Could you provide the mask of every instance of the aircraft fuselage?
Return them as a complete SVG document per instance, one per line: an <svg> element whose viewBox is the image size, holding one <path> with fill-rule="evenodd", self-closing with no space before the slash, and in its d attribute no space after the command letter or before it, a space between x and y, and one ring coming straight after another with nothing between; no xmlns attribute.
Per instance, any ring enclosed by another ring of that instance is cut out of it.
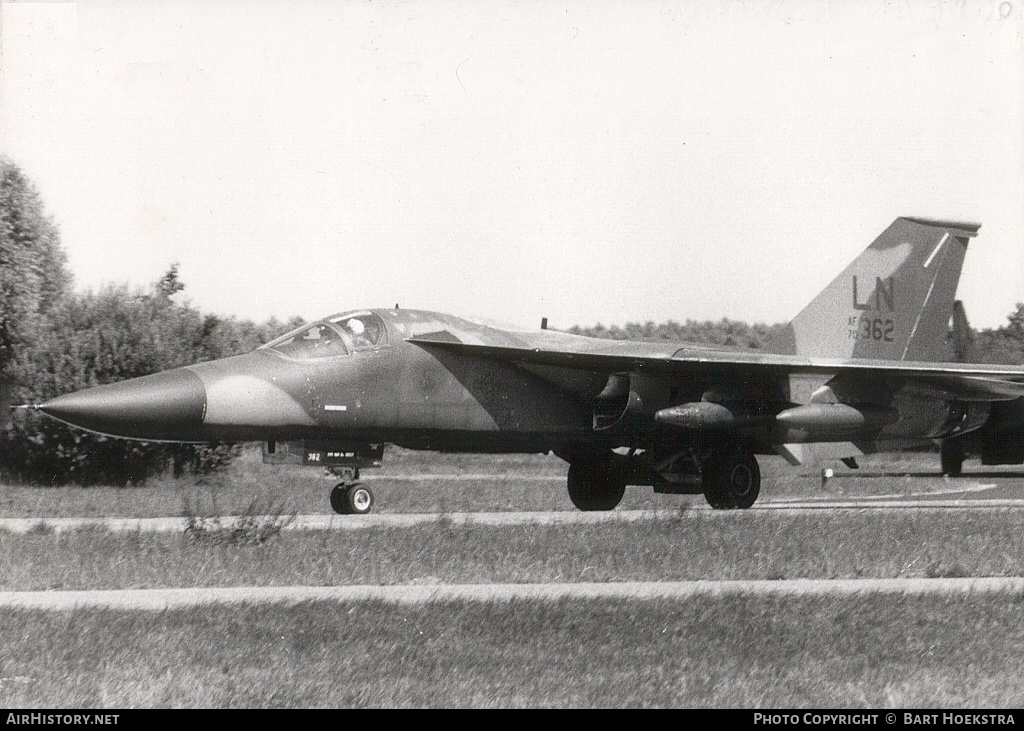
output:
<svg viewBox="0 0 1024 731"><path fill-rule="evenodd" d="M618 504L626 484L647 484L662 492L702 492L714 508L747 508L757 499L761 477L755 454L779 453L792 463L852 458L863 453L943 441L943 470L959 472L966 436L985 426L993 404L1024 399L1024 368L970 364L953 349L949 323L955 320L954 294L968 243L979 225L899 217L761 351L664 341L632 342L590 338L546 329L524 330L431 312L389 309L347 312L297 328L251 353L59 396L36 407L53 418L103 434L157 442L263 441L277 462L276 443L301 442L301 463L322 465L355 478L360 467L378 465L383 443L445 452L553 452L569 462L568 487L572 503L585 510L608 510ZM373 500L369 490L345 483L333 491L331 503L340 512L366 512ZM1003 406L989 427L985 443L990 443L1016 424L1018 410Z"/></svg>
<svg viewBox="0 0 1024 731"><path fill-rule="evenodd" d="M361 348L350 342L326 353L269 345L249 353L61 396L43 405L44 412L90 431L137 439L174 442L324 440L388 442L414 448L459 451L508 452L564 451L574 445L605 449L623 446L646 449L667 441L677 445L691 439L740 438L762 453L772 451L774 444L831 441L887 441L937 438L982 423L985 412L976 408L964 422L937 390L901 383L858 384L859 393L844 399L845 414L832 403L782 421L778 415L809 408L794 402L788 378L744 373L683 376L642 370L612 374L554 366L519 364L504 359L467 356L407 340L417 334L445 331L472 342L482 325L446 315L408 310L373 310L358 316L376 319L383 327L376 343ZM659 418L657 413L677 405L711 402L732 416L727 428L683 428ZM559 341L593 339L551 332ZM487 328L491 336L499 331L516 343L517 333ZM666 358L678 350L680 344L665 344ZM614 379L622 382L615 394Z"/></svg>

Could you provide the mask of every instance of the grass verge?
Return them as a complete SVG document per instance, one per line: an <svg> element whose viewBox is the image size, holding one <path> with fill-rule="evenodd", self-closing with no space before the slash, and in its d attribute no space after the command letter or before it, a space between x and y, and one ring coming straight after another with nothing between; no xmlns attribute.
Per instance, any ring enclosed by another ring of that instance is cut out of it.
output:
<svg viewBox="0 0 1024 731"><path fill-rule="evenodd" d="M210 607L154 614L94 610L71 613L3 610L0 633L4 653L0 702L11 708L262 707L715 707L758 708L1018 708L1024 703L1024 640L1018 630L1024 618L1024 599L1018 596L904 597L866 595L841 599L822 597L723 597L681 601L523 601L404 606L381 603L310 603L297 606Z"/></svg>
<svg viewBox="0 0 1024 731"><path fill-rule="evenodd" d="M981 576L1020 576L1024 560L1024 510L934 511L801 513L676 511L634 522L502 526L468 525L445 520L402 528L372 527L358 530L280 531L277 524L234 532L230 525L188 534L116 533L97 528L68 531L37 531L19 535L0 532L0 590L151 588L202 586L392 584L430 580L451 583L497 583L821 578L830 579Z"/></svg>
<svg viewBox="0 0 1024 731"><path fill-rule="evenodd" d="M206 505L199 499L184 498L183 514L186 519L185 537L192 542L237 546L261 545L277 536L295 520L295 513L287 511L282 502L273 500L267 501L257 496L253 497L249 504L240 514L225 516L217 509L215 494L211 493Z"/></svg>

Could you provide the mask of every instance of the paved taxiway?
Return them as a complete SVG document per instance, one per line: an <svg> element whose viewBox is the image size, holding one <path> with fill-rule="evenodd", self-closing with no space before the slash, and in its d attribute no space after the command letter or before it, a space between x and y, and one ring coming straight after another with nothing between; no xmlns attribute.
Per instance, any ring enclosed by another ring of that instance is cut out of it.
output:
<svg viewBox="0 0 1024 731"><path fill-rule="evenodd" d="M359 601L378 600L402 603L423 603L450 600L492 600L582 598L628 598L651 599L746 593L767 595L889 593L1024 593L1024 577L993 578L923 578L839 580L784 580L448 585L427 582L386 586L297 586L178 588L143 590L0 592L0 606L60 610L93 607L154 611L214 604L264 603L291 604L307 601ZM722 519L762 511L778 512L905 510L1000 510L1024 508L1024 499L995 497L1001 493L990 484L959 485L956 490L913 495L889 495L848 499L832 494L810 500L764 499L749 511L714 511L693 498L684 512L679 509L646 510L523 512L377 514L361 516L299 515L284 527L288 530L355 530L376 527L404 527L442 522L460 525L586 524L664 519L695 514L702 519ZM92 527L118 532L184 532L189 524L185 518L92 518L0 519L0 530L21 533L37 530L65 531ZM233 518L222 517L213 526L230 527Z"/></svg>
<svg viewBox="0 0 1024 731"><path fill-rule="evenodd" d="M938 511L959 510L999 510L1024 508L1024 499L1012 498L967 499L962 495L953 497L936 495L926 498L884 496L855 499L778 500L758 502L750 511L719 511L702 504L690 504L684 509L636 510L617 510L605 512L556 511L530 512L384 513L355 516L327 514L296 515L283 526L283 530L354 530L385 527L398 528L442 522L458 525L485 525L496 526L574 524L591 524L611 522L631 522L673 518L694 513L710 519L721 519L755 512L792 513L829 511L918 510ZM188 519L175 517L147 518L96 517L92 518L16 518L0 519L0 531L27 533L31 531L61 531L94 528L118 532L184 532L189 526ZM217 518L204 518L207 527L230 528L239 517L225 516ZM248 516L245 520L274 519L274 516Z"/></svg>
<svg viewBox="0 0 1024 731"><path fill-rule="evenodd" d="M641 599L646 600L739 594L776 595L854 595L876 593L921 594L947 594L1024 593L1024 577L1000 578L933 578L824 580L776 580L528 584L411 584L397 585L225 587L130 590L0 592L0 607L57 610L85 608L103 608L156 611L219 604L294 604L310 601L382 601L405 604L420 604L453 600L467 601L554 600L565 598Z"/></svg>

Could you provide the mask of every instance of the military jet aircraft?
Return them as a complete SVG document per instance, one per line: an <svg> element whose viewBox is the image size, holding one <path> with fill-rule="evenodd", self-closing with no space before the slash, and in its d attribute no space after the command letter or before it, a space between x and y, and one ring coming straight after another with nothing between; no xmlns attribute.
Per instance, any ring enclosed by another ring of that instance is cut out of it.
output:
<svg viewBox="0 0 1024 731"><path fill-rule="evenodd" d="M780 454L793 464L834 458L853 466L859 454L957 439L986 427L993 405L1024 397L1024 368L954 362L949 329L957 284L969 239L978 232L979 225L899 217L762 351L670 342L632 342L597 339L548 329L522 330L439 313L395 308L349 311L305 325L245 354L59 396L34 407L52 417L92 432L137 440L183 442L262 441L267 462L291 461L327 467L343 479L331 494L331 505L340 513L368 513L374 496L358 479L360 468L379 466L385 442L413 449L484 453L553 453L568 462L568 496L581 511L615 509L628 485L649 485L657 492L703 494L713 508L749 508L759 496L760 473L756 455ZM944 452L948 470L958 472L963 451Z"/></svg>

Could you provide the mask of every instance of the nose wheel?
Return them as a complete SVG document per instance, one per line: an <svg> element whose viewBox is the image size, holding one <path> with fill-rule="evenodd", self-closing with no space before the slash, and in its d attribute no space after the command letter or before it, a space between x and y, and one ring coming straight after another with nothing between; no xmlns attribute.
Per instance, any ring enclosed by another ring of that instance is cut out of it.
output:
<svg viewBox="0 0 1024 731"><path fill-rule="evenodd" d="M332 508L336 513L344 515L361 514L366 514L371 511L374 500L373 494L369 488L359 483L340 483L331 490L330 497L330 503Z"/></svg>

